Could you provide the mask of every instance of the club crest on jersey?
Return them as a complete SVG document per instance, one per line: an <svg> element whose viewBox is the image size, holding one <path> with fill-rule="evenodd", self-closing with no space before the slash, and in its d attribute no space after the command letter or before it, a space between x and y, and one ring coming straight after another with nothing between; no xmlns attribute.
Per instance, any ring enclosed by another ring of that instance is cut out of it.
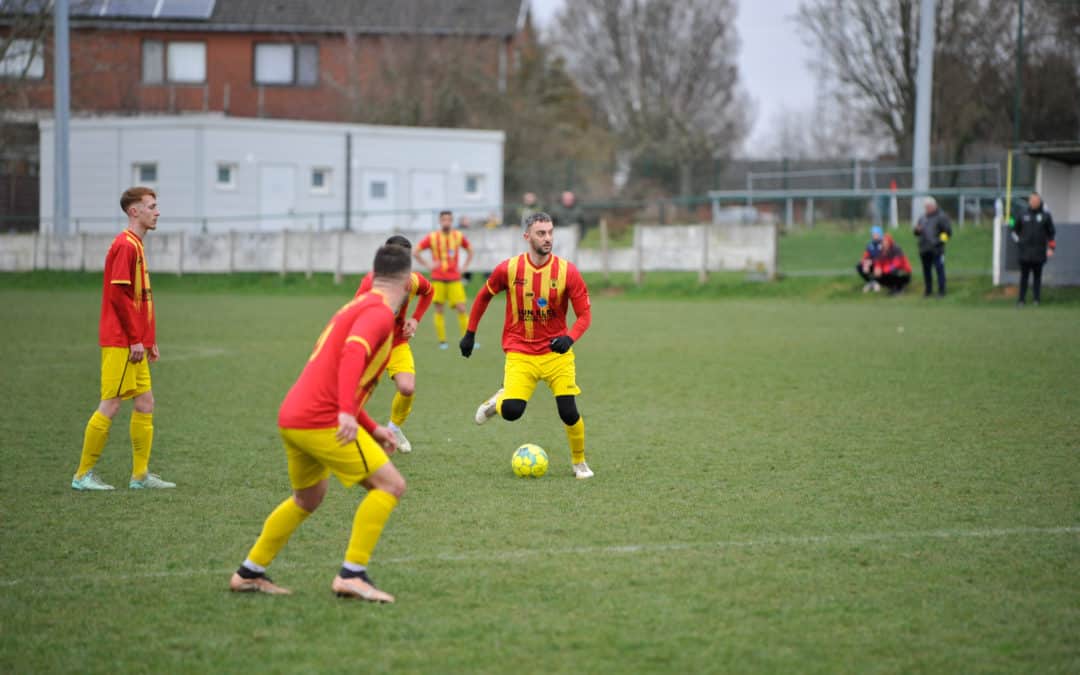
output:
<svg viewBox="0 0 1080 675"><path fill-rule="evenodd" d="M537 301L537 305L542 308L546 307L548 305L548 301L545 297L540 297Z"/></svg>

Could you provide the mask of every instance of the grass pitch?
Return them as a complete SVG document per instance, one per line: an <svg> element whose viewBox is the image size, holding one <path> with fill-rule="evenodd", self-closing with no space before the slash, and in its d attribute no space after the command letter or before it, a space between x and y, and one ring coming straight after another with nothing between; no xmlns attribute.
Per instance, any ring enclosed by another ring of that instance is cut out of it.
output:
<svg viewBox="0 0 1080 675"><path fill-rule="evenodd" d="M0 672L646 672L825 672L998 671L1077 672L1080 662L1080 314L1073 305L1018 311L1003 303L772 298L707 300L596 297L594 327L576 348L593 481L576 482L551 394L539 390L522 421L474 426L471 413L501 382L501 301L488 312L473 359L436 350L429 317L416 340L419 393L407 431L416 451L396 460L410 487L376 551L371 573L399 602L385 608L338 600L329 591L361 492L334 484L321 510L300 529L270 571L297 595L281 598L230 595L225 585L270 511L289 491L275 425L276 409L328 317L350 294L351 288L302 294L184 290L185 280L157 285L163 360L153 369L157 405L153 470L180 484L176 491L79 494L69 489L85 422L97 399L96 282L48 292L0 289L1 457L7 474L0 500ZM130 466L126 406L98 468L111 483L125 485ZM510 454L521 441L541 444L551 455L551 471L541 480L519 480L510 473ZM384 381L369 408L385 419L393 387Z"/></svg>

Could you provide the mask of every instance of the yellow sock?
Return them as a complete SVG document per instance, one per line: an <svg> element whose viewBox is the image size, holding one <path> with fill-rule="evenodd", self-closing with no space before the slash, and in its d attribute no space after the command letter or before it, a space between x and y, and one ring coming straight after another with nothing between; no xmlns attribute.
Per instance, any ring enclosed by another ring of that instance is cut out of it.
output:
<svg viewBox="0 0 1080 675"><path fill-rule="evenodd" d="M276 507L266 520L262 532L248 555L248 559L264 568L268 566L288 541L292 533L306 520L310 513L299 506L291 496Z"/></svg>
<svg viewBox="0 0 1080 675"><path fill-rule="evenodd" d="M107 442L112 422L110 418L98 411L94 411L88 422L84 434L84 442L79 465L75 477L81 477L95 466Z"/></svg>
<svg viewBox="0 0 1080 675"><path fill-rule="evenodd" d="M566 425L566 431L572 455L572 462L576 464L585 461L585 428L583 418L580 418L574 425Z"/></svg>
<svg viewBox="0 0 1080 675"><path fill-rule="evenodd" d="M132 477L136 479L143 479L147 474L153 439L153 432L152 413L143 413L133 410L130 423L130 433L133 451L133 460Z"/></svg>
<svg viewBox="0 0 1080 675"><path fill-rule="evenodd" d="M468 315L464 313L458 313L457 316L460 331L460 335L463 336L467 332L469 319Z"/></svg>
<svg viewBox="0 0 1080 675"><path fill-rule="evenodd" d="M436 312L433 318L433 322L439 343L446 343L445 315L440 312Z"/></svg>
<svg viewBox="0 0 1080 675"><path fill-rule="evenodd" d="M345 557L346 562L362 565L367 565L380 536L393 510L398 505L398 499L390 493L379 490L371 490L359 506L356 512L352 531Z"/></svg>
<svg viewBox="0 0 1080 675"><path fill-rule="evenodd" d="M399 427L404 424L411 412L415 395L406 396L397 391L393 398L391 408L391 422Z"/></svg>

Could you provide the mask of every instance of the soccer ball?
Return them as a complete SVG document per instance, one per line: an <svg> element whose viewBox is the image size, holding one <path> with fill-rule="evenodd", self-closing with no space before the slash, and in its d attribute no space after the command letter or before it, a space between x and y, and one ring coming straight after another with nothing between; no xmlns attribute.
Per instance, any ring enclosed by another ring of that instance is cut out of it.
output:
<svg viewBox="0 0 1080 675"><path fill-rule="evenodd" d="M547 472L549 462L547 454L544 449L534 444L525 444L516 449L512 457L512 468L517 477L528 478L540 478Z"/></svg>

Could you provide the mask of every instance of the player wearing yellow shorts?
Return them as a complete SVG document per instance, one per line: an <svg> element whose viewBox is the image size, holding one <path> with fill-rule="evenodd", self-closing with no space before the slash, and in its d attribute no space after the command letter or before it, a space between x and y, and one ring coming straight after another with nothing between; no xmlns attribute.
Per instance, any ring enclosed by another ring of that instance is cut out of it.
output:
<svg viewBox="0 0 1080 675"><path fill-rule="evenodd" d="M471 263L473 254L470 243L461 231L453 229L453 215L451 211L445 210L439 213L440 229L424 237L418 244L413 254L415 260L430 271L434 293L435 314L433 321L441 350L447 349L444 308L447 303L453 306L458 315L458 321L461 334L465 333L468 323L467 298L462 281L462 276ZM463 265L459 265L460 250L466 250L466 258ZM431 262L426 261L421 253L426 250L431 250Z"/></svg>
<svg viewBox="0 0 1080 675"><path fill-rule="evenodd" d="M395 333L395 315L407 299L411 281L411 262L408 250L392 245L381 247L374 258L371 290L356 297L336 313L319 337L303 371L286 396L279 411L278 423L286 454L292 495L279 504L266 520L261 533L244 562L232 576L229 584L231 591L287 594L291 592L273 583L265 572L295 530L323 503L331 473L347 488L359 483L369 490L356 511L342 567L330 586L338 596L377 602L393 602L395 597L377 588L367 574L367 565L387 521L405 491L405 480L388 458L396 443L393 431L376 423L363 409L389 360Z"/></svg>
<svg viewBox="0 0 1080 675"><path fill-rule="evenodd" d="M570 449L574 475L581 480L594 476L585 459L585 428L575 400L581 391L576 382L575 356L571 346L580 339L591 323L591 310L587 287L575 265L552 254L553 226L550 216L539 211L526 218L524 237L528 245L527 252L504 261L498 265L479 292L474 302L467 331L460 342L461 354L468 358L473 351L478 325L492 298L504 290L507 295L502 343L506 356L503 387L480 405L475 416L476 424L482 424L498 413L507 421L519 420L539 381L545 382L554 393L559 415L565 426ZM571 304L576 318L572 327L568 330L566 321Z"/></svg>
<svg viewBox="0 0 1080 675"><path fill-rule="evenodd" d="M160 355L156 339L156 319L143 242L146 233L155 229L159 213L155 191L144 187L134 187L124 192L119 203L128 218L128 228L114 239L105 258L101 315L99 325L99 342L101 349L101 380L100 403L86 425L80 462L71 482L72 489L83 491L114 490L93 471L107 442L113 419L119 411L123 400L134 399L134 409L130 423L130 435L133 452L133 464L129 489L172 488L176 485L148 471L153 437L153 399L149 362L157 361Z"/></svg>
<svg viewBox="0 0 1080 675"><path fill-rule="evenodd" d="M395 433L398 452L411 453L412 447L402 428L412 411L416 385L416 370L414 358L409 342L432 301L433 295L432 285L420 274L412 273L409 294L397 315L394 343L387 369L388 376L394 381L397 390L392 402L389 428ZM386 240L386 245L397 245L411 251L411 243L405 236L395 235ZM373 276L370 272L362 281L357 292L357 296L372 289ZM411 317L407 316L410 303L413 297L417 298L417 306Z"/></svg>

